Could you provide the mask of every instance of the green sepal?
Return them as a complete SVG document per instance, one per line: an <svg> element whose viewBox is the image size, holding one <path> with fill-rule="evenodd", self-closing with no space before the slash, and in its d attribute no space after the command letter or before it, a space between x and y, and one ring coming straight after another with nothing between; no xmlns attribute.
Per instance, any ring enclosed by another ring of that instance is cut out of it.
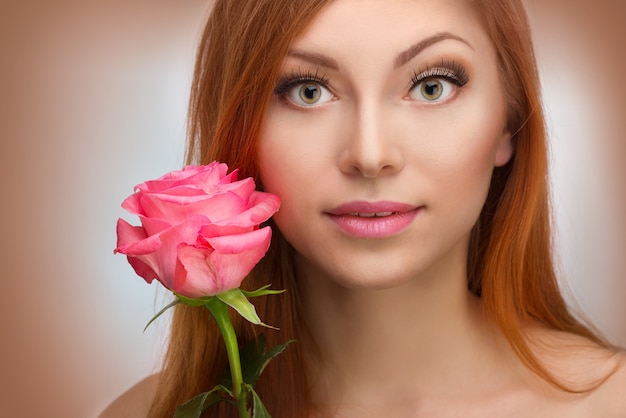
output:
<svg viewBox="0 0 626 418"><path fill-rule="evenodd" d="M205 392L178 406L175 411L174 418L200 418L203 413L211 406L220 402L229 401L218 392L222 391L228 393L232 398L232 392L227 388L221 385L217 385L210 392Z"/></svg>
<svg viewBox="0 0 626 418"><path fill-rule="evenodd" d="M268 295L280 294L285 292L285 290L269 290L270 285L272 284L268 284L254 291L248 291L241 289L242 293L247 297L256 297Z"/></svg>
<svg viewBox="0 0 626 418"><path fill-rule="evenodd" d="M182 302L181 301L180 299L176 299L170 303L162 309L154 316L152 318L146 325L144 328L143 332L145 332L148 327L159 317L165 312L169 309Z"/></svg>
<svg viewBox="0 0 626 418"><path fill-rule="evenodd" d="M205 306L209 301L215 297L216 296L209 296L198 298L189 298L175 292L173 292L176 297L183 303L192 306Z"/></svg>
<svg viewBox="0 0 626 418"><path fill-rule="evenodd" d="M271 328L275 328L263 323L259 317L253 304L250 303L244 294L240 289L234 289L215 295L219 300L236 310L243 318L255 325L262 325Z"/></svg>

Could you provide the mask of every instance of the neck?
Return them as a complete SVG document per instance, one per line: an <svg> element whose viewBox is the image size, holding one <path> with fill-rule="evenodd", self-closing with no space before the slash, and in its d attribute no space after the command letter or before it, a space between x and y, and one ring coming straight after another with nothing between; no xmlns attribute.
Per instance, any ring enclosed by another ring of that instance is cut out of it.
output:
<svg viewBox="0 0 626 418"><path fill-rule="evenodd" d="M327 280L320 274L302 274L298 276L303 313L318 351L309 353L313 374L318 385L319 397L334 403L348 402L352 399L371 399L374 395L382 398L415 399L418 393L428 397L439 389L449 394L452 389L449 382L456 382L466 393L468 383L475 373L485 373L484 367L479 371L476 366L490 363L487 358L508 351L494 346L495 332L482 315L479 301L467 291L465 265L459 262L456 268L448 268L445 276L430 274L392 288L376 290L344 287L331 280Z"/></svg>

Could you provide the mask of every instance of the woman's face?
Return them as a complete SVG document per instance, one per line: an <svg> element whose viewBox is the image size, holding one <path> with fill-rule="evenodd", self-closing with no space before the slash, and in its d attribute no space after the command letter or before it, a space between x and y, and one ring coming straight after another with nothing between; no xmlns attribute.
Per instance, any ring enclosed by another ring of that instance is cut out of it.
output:
<svg viewBox="0 0 626 418"><path fill-rule="evenodd" d="M493 168L507 163L512 153L510 134L506 130L505 104L493 46L464 0L337 0L330 3L313 22L309 29L292 44L282 64L282 77L277 82L259 143L259 162L264 190L280 195L283 205L274 218L281 232L296 250L297 274L315 279L330 279L349 288L385 288L429 275L436 277L465 264L469 234L484 204Z"/></svg>

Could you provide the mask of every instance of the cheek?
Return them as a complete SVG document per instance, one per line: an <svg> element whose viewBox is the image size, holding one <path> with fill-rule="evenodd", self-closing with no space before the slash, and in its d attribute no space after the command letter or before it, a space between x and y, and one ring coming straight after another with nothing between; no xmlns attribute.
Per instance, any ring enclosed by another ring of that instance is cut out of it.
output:
<svg viewBox="0 0 626 418"><path fill-rule="evenodd" d="M269 107L267 118L259 141L258 158L261 181L266 191L278 194L285 200L290 200L292 195L298 196L321 187L323 183L328 184L333 174L335 167L339 130L342 125L339 112L327 112L321 115L282 109L281 105L274 104Z"/></svg>
<svg viewBox="0 0 626 418"><path fill-rule="evenodd" d="M270 141L266 137L262 136L259 148L259 153L258 157L261 183L264 191L276 194L281 198L281 206L279 210L273 217L274 222L281 231L284 230L285 216L293 210L292 208L293 186L288 181L294 177L287 175L291 168L289 164L290 159L286 159L281 148L277 145L275 141Z"/></svg>
<svg viewBox="0 0 626 418"><path fill-rule="evenodd" d="M448 123L441 123L436 136L437 140L430 143L427 148L420 151L424 154L421 158L424 169L429 173L425 173L432 181L432 193L438 193L443 190L454 200L465 201L485 198L489 187L493 170L496 165L504 159L505 153L500 152L501 145L508 137L508 133L502 133L502 119L490 112L473 110L463 112L463 117L448 118Z"/></svg>
<svg viewBox="0 0 626 418"><path fill-rule="evenodd" d="M304 221L305 217L296 215L311 213L311 196L315 194L311 180L314 176L306 175L312 168L303 166L301 160L289 154L294 152L293 147L281 141L282 136L274 135L275 136L262 138L259 148L259 161L260 177L264 190L278 195L281 199L281 206L279 210L272 218L277 228L289 243L297 248L301 248L311 236L310 225ZM276 134L277 132L266 132Z"/></svg>
<svg viewBox="0 0 626 418"><path fill-rule="evenodd" d="M258 150L258 161L261 180L265 191L281 195L283 183L283 179L289 179L286 175L291 169L290 165L291 159L287 158L290 155L298 155L298 150L294 148L295 141L289 141L289 129L285 129L285 123L273 113L271 105L268 113L268 117L260 136Z"/></svg>
<svg viewBox="0 0 626 418"><path fill-rule="evenodd" d="M315 186L316 172L320 171L319 167L319 160L313 151L316 147L306 146L312 140L306 137L306 130L301 131L287 121L276 118L269 118L267 123L261 134L258 151L258 159L261 183L264 190L278 195L281 199L281 209L273 217L280 230L286 222L291 223L289 214L302 212L309 201L307 197L307 192L312 193Z"/></svg>
<svg viewBox="0 0 626 418"><path fill-rule="evenodd" d="M289 205L288 198L290 194L285 192L290 189L289 180L294 178L287 173L293 173L290 161L286 156L284 151L277 142L268 140L262 136L258 152L258 160L261 183L264 191L276 194L281 197L281 210L285 205Z"/></svg>

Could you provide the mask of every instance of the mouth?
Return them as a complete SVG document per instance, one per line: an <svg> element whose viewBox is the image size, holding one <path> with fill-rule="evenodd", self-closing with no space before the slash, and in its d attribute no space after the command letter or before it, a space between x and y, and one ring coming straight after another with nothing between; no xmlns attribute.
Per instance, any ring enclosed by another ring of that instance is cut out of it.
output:
<svg viewBox="0 0 626 418"><path fill-rule="evenodd" d="M328 214L335 216L352 216L369 218L382 217L387 217L392 215L410 212L418 208L416 206L405 203L389 201L378 201L374 202L364 201L354 201L342 204L328 211Z"/></svg>
<svg viewBox="0 0 626 418"><path fill-rule="evenodd" d="M375 218L391 216L391 215L399 213L400 212L388 212L368 213L363 213L353 212L355 213L350 213L346 215L352 216L368 218Z"/></svg>
<svg viewBox="0 0 626 418"><path fill-rule="evenodd" d="M417 206L398 202L382 201L376 202L356 201L343 204L327 212L328 216L339 228L344 233L352 237L368 239L377 239L390 237L400 233L409 227L422 208Z"/></svg>

